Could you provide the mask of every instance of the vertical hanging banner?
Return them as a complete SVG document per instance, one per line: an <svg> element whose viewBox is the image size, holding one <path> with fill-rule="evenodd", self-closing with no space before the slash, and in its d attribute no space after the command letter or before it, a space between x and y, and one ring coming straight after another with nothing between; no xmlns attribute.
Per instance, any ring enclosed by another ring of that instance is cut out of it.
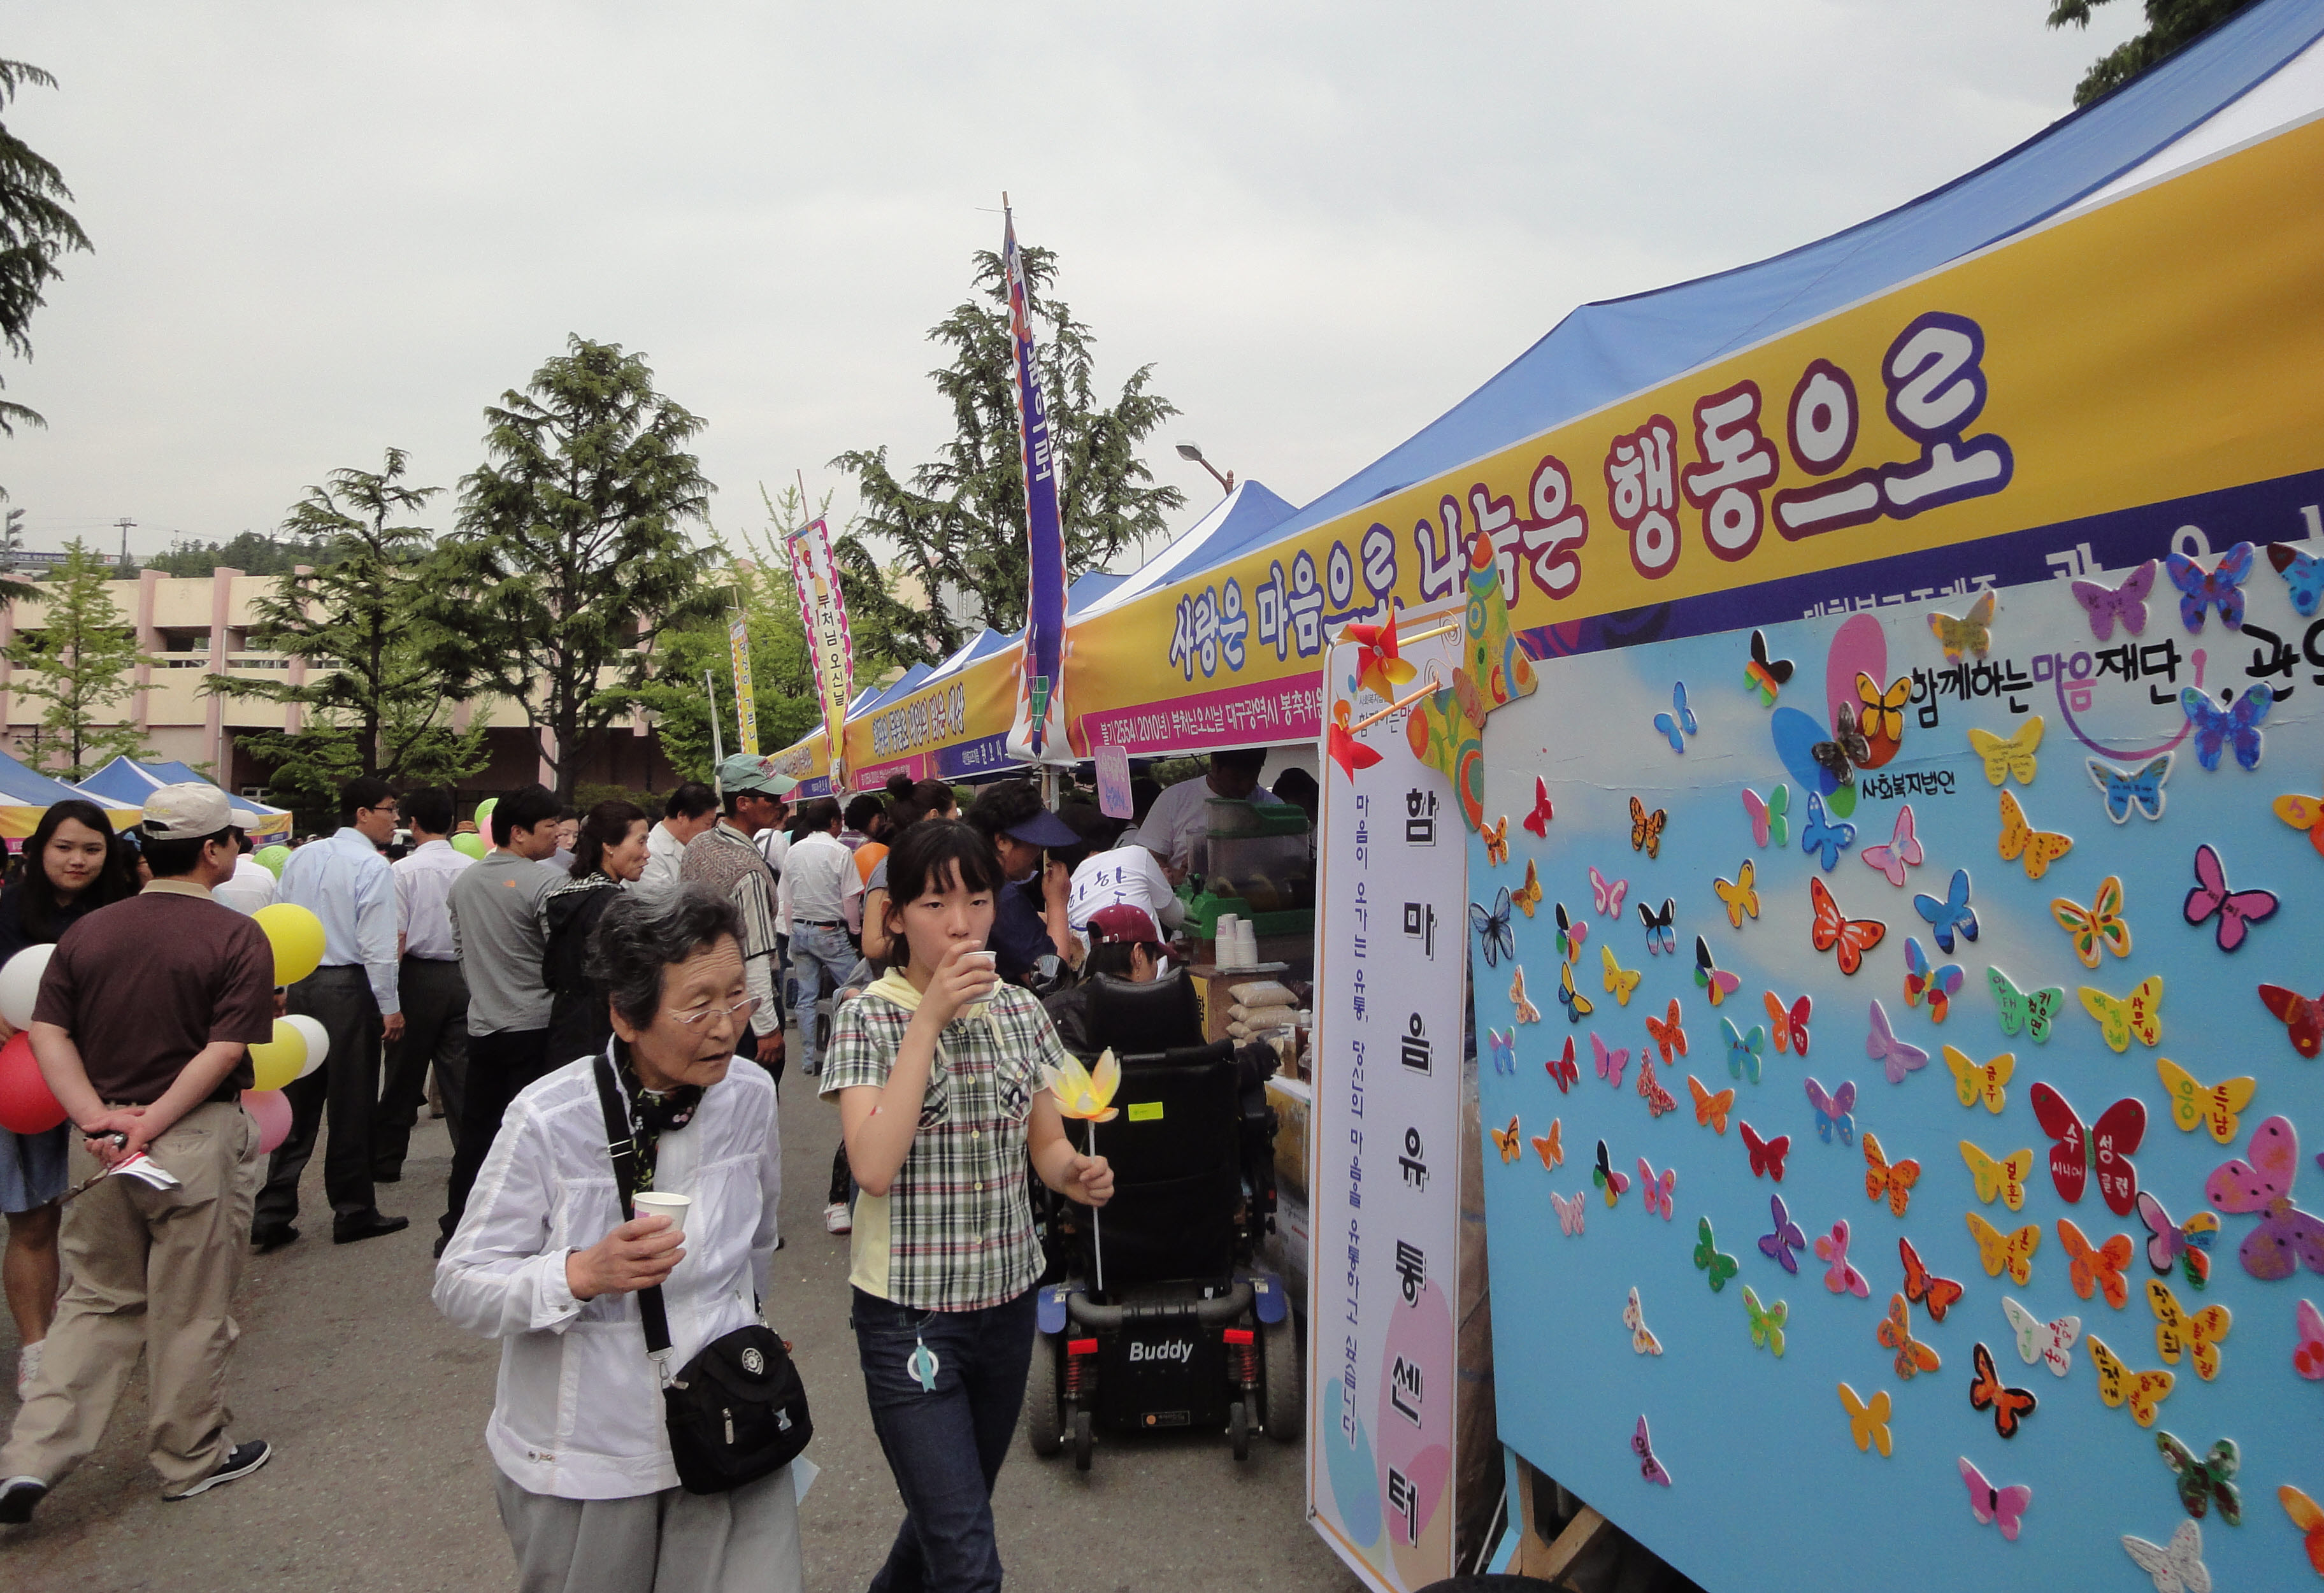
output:
<svg viewBox="0 0 2324 1593"><path fill-rule="evenodd" d="M844 726L847 705L853 696L851 641L841 587L825 521L819 518L786 539L831 752L832 791L841 791L844 773ZM738 656L738 683L745 666Z"/></svg>
<svg viewBox="0 0 2324 1593"><path fill-rule="evenodd" d="M1014 382L1026 489L1028 562L1027 621L1021 672L1006 750L1010 757L1028 763L1073 762L1064 732L1063 672L1066 592L1065 543L1057 495L1056 461L1036 359L1025 267L1004 201L1004 262L1008 283Z"/></svg>
<svg viewBox="0 0 2324 1593"><path fill-rule="evenodd" d="M729 635L737 715L737 750L753 755L760 751L755 715L755 695L750 658L746 620L739 613L730 622Z"/></svg>

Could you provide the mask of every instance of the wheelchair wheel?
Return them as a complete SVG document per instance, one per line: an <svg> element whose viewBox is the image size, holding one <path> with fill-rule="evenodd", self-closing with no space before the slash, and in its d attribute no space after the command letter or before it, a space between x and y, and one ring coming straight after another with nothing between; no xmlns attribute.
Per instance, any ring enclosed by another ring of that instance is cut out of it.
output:
<svg viewBox="0 0 2324 1593"><path fill-rule="evenodd" d="M1051 1459L1063 1451L1065 1419L1058 1395L1057 1336L1038 1332L1034 1341L1023 1406L1023 1420L1028 1445L1037 1456Z"/></svg>
<svg viewBox="0 0 2324 1593"><path fill-rule="evenodd" d="M1262 1325L1264 1390L1263 1423L1268 1434L1280 1443L1296 1442L1303 1437L1304 1390L1299 1376L1296 1342L1293 1323L1287 1315L1281 1322Z"/></svg>
<svg viewBox="0 0 2324 1593"><path fill-rule="evenodd" d="M1250 1425L1244 1401L1237 1400L1231 1403L1229 1408L1228 1429L1234 1459L1239 1461L1247 1459L1250 1449Z"/></svg>
<svg viewBox="0 0 2324 1593"><path fill-rule="evenodd" d="M1093 1441L1091 1412L1084 1409L1074 1412L1073 1429L1075 1469L1086 1472L1091 1468Z"/></svg>

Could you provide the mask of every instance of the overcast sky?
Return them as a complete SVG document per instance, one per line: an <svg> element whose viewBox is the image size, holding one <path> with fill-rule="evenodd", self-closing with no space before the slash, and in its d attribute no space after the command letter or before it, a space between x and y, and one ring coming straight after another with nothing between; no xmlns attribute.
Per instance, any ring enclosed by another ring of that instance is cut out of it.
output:
<svg viewBox="0 0 2324 1593"><path fill-rule="evenodd" d="M1154 446L1156 474L1189 493L1185 525L1216 493L1168 444L1193 438L1216 461L1304 503L1435 418L1579 305L1759 259L1884 210L1997 155L2062 114L2087 63L2140 25L2132 0L2107 6L2089 33L2046 32L2044 0L1695 0L1433 5L914 5L33 2L14 5L0 52L52 70L61 88L24 94L6 123L62 169L97 253L73 257L32 327L36 360L5 364L6 396L45 412L51 428L0 442L0 474L37 549L134 518L133 552L274 526L308 482L403 446L419 480L449 486L480 461L481 410L578 333L646 353L665 391L708 420L699 446L722 527L759 528L758 482L844 486L824 465L842 449L890 444L899 463L918 462L947 433L924 333L964 295L970 251L998 246L1000 191L1011 191L1021 237L1059 251L1065 298L1097 334L1103 376L1154 363L1156 387L1185 412Z"/></svg>

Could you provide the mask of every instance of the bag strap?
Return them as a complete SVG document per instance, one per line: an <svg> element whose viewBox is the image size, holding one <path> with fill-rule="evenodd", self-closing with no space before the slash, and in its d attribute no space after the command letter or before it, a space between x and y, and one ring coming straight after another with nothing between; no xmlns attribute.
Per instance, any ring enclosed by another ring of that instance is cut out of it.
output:
<svg viewBox="0 0 2324 1593"><path fill-rule="evenodd" d="M613 1163L617 1196L624 1223L632 1218L636 1178L636 1156L629 1113L608 1059L600 1054L593 1069L603 1111L609 1155ZM671 1347L664 1299L659 1284L637 1293L648 1353L658 1360L666 1358Z"/></svg>

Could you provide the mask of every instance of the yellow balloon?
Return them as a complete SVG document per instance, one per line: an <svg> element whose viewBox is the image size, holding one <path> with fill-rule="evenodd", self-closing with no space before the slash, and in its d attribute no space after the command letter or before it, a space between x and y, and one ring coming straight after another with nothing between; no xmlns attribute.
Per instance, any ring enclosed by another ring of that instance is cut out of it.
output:
<svg viewBox="0 0 2324 1593"><path fill-rule="evenodd" d="M249 1046L249 1054L254 1069L254 1088L259 1091L279 1090L298 1077L304 1066L308 1049L304 1036L284 1019L274 1019L272 1041Z"/></svg>
<svg viewBox="0 0 2324 1593"><path fill-rule="evenodd" d="M327 944L322 922L310 909L293 904L277 902L261 909L252 916L268 936L275 954L275 984L287 986L304 979L320 965Z"/></svg>

